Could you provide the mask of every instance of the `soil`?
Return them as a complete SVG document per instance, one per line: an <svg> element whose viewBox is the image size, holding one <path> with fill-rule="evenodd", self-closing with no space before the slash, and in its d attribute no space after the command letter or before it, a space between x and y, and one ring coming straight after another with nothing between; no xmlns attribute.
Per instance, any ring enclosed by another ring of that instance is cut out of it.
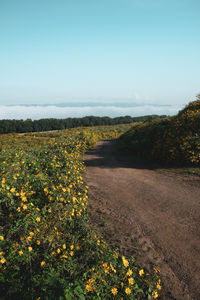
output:
<svg viewBox="0 0 200 300"><path fill-rule="evenodd" d="M86 180L89 187L89 202L90 224L103 235L106 241L112 246L119 249L122 254L135 256L136 262L149 269L153 266L159 267L162 280L163 289L160 298L165 299L195 300L200 299L200 188L200 177L175 173L169 169L164 169L129 155L117 149L115 140L105 140L99 142L96 148L88 152L84 157L86 165Z"/></svg>

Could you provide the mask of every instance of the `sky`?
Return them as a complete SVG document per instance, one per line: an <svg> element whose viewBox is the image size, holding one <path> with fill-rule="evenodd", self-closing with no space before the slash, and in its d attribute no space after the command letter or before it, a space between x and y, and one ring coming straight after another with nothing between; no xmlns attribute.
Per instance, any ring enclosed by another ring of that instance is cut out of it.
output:
<svg viewBox="0 0 200 300"><path fill-rule="evenodd" d="M144 113L149 112L149 107L157 108L167 104L165 111L171 114L189 102L195 100L196 95L200 92L200 20L199 16L200 0L82 0L0 0L0 118L10 116L7 105L36 105L47 104L52 107L60 103L64 103L89 102L87 114L94 103L99 102L91 113L101 114L98 107L105 107L106 103L121 103L122 108L124 102L136 103L136 107L145 107ZM136 108L132 114L138 113ZM24 112L28 107L23 106Z"/></svg>

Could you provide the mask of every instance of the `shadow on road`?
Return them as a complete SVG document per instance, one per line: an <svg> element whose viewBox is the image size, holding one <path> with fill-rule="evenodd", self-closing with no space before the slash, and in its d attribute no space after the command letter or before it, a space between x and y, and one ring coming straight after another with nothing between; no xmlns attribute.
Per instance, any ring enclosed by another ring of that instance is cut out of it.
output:
<svg viewBox="0 0 200 300"><path fill-rule="evenodd" d="M141 158L136 157L129 153L124 150L119 149L118 145L117 144L117 140L113 139L111 140L104 140L99 142L96 148L93 149L87 152L84 158L84 160L86 167L91 167L114 168L126 168L147 169L152 170L156 169L161 168L158 164L153 163Z"/></svg>

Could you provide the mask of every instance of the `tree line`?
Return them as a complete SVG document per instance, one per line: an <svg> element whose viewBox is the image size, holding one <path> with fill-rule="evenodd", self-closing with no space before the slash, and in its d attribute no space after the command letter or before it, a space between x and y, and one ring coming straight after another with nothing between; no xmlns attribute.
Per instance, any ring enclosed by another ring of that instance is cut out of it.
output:
<svg viewBox="0 0 200 300"><path fill-rule="evenodd" d="M14 120L6 119L0 120L0 134L9 133L13 133L34 132L49 131L56 130L60 130L78 127L96 126L107 125L127 124L129 123L136 122L145 121L151 118L161 118L166 116L148 115L146 116L134 117L128 116L114 117L116 118L106 117L88 116L80 118L73 118L59 119L51 118L36 120L29 119L25 120L18 120L12 119Z"/></svg>

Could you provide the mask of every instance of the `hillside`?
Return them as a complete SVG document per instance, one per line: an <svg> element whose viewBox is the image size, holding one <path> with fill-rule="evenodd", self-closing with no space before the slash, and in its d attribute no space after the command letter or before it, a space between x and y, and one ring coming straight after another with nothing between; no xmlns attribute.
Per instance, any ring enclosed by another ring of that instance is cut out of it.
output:
<svg viewBox="0 0 200 300"><path fill-rule="evenodd" d="M199 166L200 158L200 96L197 96L197 100L190 103L175 116L162 119L153 119L134 125L130 130L120 137L120 146L130 150L132 154L156 161L164 164L180 166Z"/></svg>

